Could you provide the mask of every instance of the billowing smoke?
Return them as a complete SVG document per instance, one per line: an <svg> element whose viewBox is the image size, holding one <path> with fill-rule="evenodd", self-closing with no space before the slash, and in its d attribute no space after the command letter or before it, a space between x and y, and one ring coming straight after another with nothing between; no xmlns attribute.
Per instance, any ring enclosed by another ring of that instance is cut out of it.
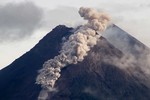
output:
<svg viewBox="0 0 150 100"><path fill-rule="evenodd" d="M75 34L70 35L69 39L65 42L64 43L61 50L60 51L60 55L54 57L54 59L51 59L47 61L43 64L43 68L39 71L39 75L37 76L36 83L41 85L43 89L40 94L39 96L39 100L45 100L47 97L45 90L46 90L48 94L49 91L53 91L57 90L54 87L55 83L61 75L60 74L61 69L66 66L70 64L76 64L79 62L83 61L85 56L87 56L88 51L95 45L96 45L97 41L98 41L101 34L97 34L97 32L101 32L105 30L110 20L110 19L106 14L102 13L90 8L85 8L81 7L79 11L80 16L84 18L84 19L88 21L86 25L81 26L78 30L73 33Z"/></svg>

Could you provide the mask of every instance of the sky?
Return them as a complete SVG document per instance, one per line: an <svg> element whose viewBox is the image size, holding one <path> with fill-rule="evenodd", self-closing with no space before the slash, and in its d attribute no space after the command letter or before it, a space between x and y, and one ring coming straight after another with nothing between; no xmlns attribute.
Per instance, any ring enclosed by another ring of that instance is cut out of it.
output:
<svg viewBox="0 0 150 100"><path fill-rule="evenodd" d="M49 32L55 27L60 24L63 24L70 27L73 27L81 24L85 22L81 19L78 13L78 9L83 6L84 7L91 7L107 13L111 16L112 22L113 23L114 23L133 36L139 40L147 46L150 47L150 27L149 29L150 23L150 0L129 0L131 1L123 0L62 0L9 0L1 0L0 3L0 69L4 68L22 55L27 52L41 39Z"/></svg>

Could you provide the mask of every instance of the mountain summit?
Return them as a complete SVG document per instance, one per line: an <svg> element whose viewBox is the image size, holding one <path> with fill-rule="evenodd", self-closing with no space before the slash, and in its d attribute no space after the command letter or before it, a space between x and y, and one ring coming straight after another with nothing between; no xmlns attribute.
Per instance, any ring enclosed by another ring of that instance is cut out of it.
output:
<svg viewBox="0 0 150 100"><path fill-rule="evenodd" d="M149 48L122 30L118 27L112 24L106 31L104 37L100 37L98 42L88 53L88 54L82 62L75 64L69 65L62 69L61 73L61 77L57 80L55 86L58 90L54 92L49 92L48 96L48 100L150 100L150 90L149 79L148 74L144 72L144 70L140 67L148 66L147 62L142 63L138 63L139 60L135 59L135 57L142 57L145 62L147 58L143 56L143 49L148 53L149 52ZM16 60L11 64L5 68L0 71L0 100L37 100L39 94L41 90L41 87L35 83L36 78L38 74L38 70L42 68L43 63L49 59L53 59L54 57L58 55L62 45L63 39L68 37L72 34L73 28L69 28L63 25L60 25L55 28L49 33L34 47L28 52ZM129 43L125 50L120 46ZM113 36L117 37L117 41L123 41L119 43L113 40ZM129 47L133 47L132 49ZM132 60L129 58L133 58ZM113 33L114 35L110 34Z"/></svg>

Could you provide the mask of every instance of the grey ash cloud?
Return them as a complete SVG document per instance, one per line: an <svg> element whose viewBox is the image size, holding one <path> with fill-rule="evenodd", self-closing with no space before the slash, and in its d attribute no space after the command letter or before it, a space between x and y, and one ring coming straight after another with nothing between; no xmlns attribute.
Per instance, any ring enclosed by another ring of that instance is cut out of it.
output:
<svg viewBox="0 0 150 100"><path fill-rule="evenodd" d="M20 3L8 3L4 5L0 5L0 42L16 40L19 40L24 38L33 34L34 30L36 30L40 25L43 15L43 10L34 4L35 3L29 2L22 2Z"/></svg>

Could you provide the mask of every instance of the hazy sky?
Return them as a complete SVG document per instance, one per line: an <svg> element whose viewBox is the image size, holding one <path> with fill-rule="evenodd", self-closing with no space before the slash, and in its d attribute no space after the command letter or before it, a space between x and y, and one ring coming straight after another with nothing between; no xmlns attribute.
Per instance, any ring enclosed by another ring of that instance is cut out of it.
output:
<svg viewBox="0 0 150 100"><path fill-rule="evenodd" d="M149 34L150 28L149 29L150 23L150 0L129 0L131 1L123 0L1 0L0 3L0 69L8 65L23 54L28 51L44 36L48 33L51 29L60 24L64 24L68 26L73 26L81 24L83 22L82 18L79 17L78 12L79 7L83 6L87 7L91 7L107 12L111 17L112 15L112 22L116 24L124 30L131 34L133 36L138 39L146 45L150 47L150 32Z"/></svg>

